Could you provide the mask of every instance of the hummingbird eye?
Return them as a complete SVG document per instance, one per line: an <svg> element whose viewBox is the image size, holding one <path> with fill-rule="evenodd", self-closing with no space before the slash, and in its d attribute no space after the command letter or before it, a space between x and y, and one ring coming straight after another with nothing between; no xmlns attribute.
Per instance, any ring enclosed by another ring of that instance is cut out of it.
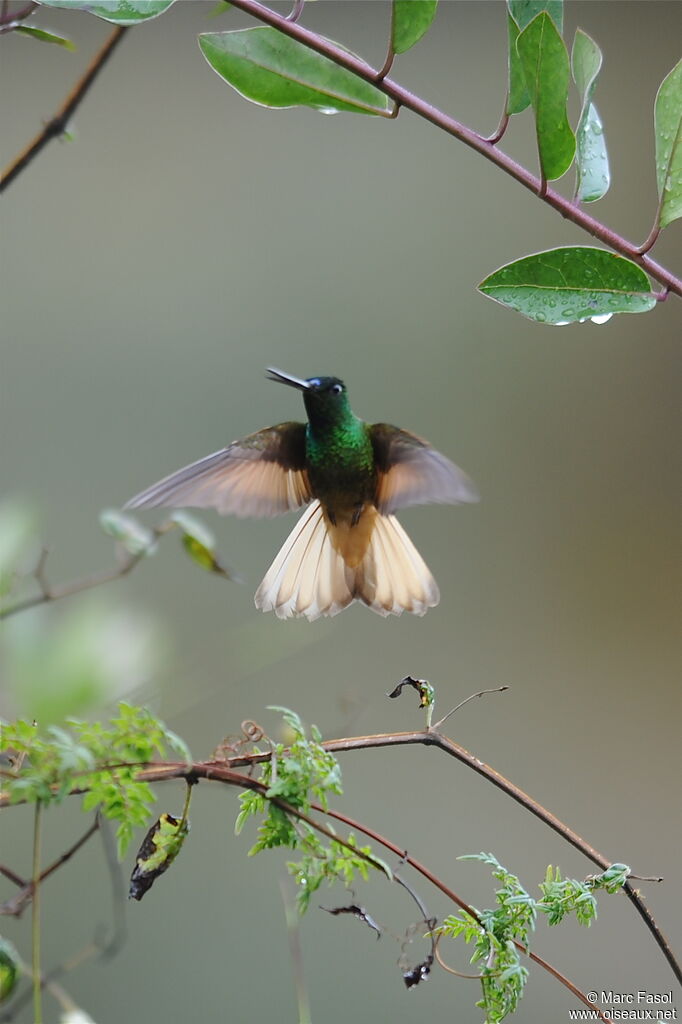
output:
<svg viewBox="0 0 682 1024"><path fill-rule="evenodd" d="M339 383L334 383L330 388L330 393L338 395L343 391L343 386Z"/></svg>

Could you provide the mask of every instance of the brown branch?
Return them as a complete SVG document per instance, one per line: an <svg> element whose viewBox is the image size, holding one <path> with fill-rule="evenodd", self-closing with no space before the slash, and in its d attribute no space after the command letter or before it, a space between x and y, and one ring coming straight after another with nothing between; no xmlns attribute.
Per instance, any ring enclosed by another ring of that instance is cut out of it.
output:
<svg viewBox="0 0 682 1024"><path fill-rule="evenodd" d="M57 112L44 126L42 130L12 162L4 172L0 180L0 192L4 191L53 138L60 136L64 133L71 118L107 61L127 30L126 26L118 26L113 31L103 46L94 57L86 71L70 92Z"/></svg>
<svg viewBox="0 0 682 1024"><path fill-rule="evenodd" d="M435 746L465 764L523 806L604 871L614 862L599 852L557 817L496 770L483 762L457 743L435 731L380 734L324 741L322 745L328 751L333 753L390 746L415 745ZM143 767L138 777L148 782L159 782L175 778L211 778L264 793L264 786L256 780L234 771L236 767L249 767L270 760L270 752L249 755L238 755L225 762L198 762L190 766L170 762ZM628 880L623 887L629 899L634 905L672 969L678 981L682 984L682 970L668 941L635 887ZM281 801L275 801L282 809L300 816L298 811ZM10 804L9 795L0 793L0 808ZM425 874L436 885L440 884L436 877ZM447 895L457 903L457 897L448 890ZM305 818L314 828L319 824ZM72 794L84 792L74 787ZM467 904L458 904L467 910ZM112 770L122 765L110 766ZM396 849L400 856L404 853Z"/></svg>
<svg viewBox="0 0 682 1024"><path fill-rule="evenodd" d="M19 892L0 906L0 915L20 916L33 893L33 882L22 879L12 871L0 866L0 871L21 888ZM97 817L88 830L67 850L41 872L38 881L41 883L71 858L88 840L99 829L99 822Z"/></svg>
<svg viewBox="0 0 682 1024"><path fill-rule="evenodd" d="M51 586L47 582L44 571L47 552L43 549L37 566L33 573L41 588L40 593L0 609L0 621L39 605L61 599L124 577L136 567L148 554L149 548L134 554L128 553L117 567L100 571L62 584ZM176 525L170 520L150 530L155 540L159 539Z"/></svg>
<svg viewBox="0 0 682 1024"><path fill-rule="evenodd" d="M378 80L379 72L359 58L301 25L287 21L284 17L255 0L232 0L233 5L258 20L273 27L353 73L391 98L398 107L405 107L470 147L500 168L566 218L616 252L635 262L653 278L676 294L682 297L682 280L640 251L638 247L596 219L575 203L556 192L498 148L494 137L487 139L430 104L389 78Z"/></svg>
<svg viewBox="0 0 682 1024"><path fill-rule="evenodd" d="M183 777L190 784L201 779L216 781L254 791L266 796L267 788L261 781L232 770L235 762L252 765L269 759L269 754L233 758L229 764L217 762L196 762L192 764L169 762L142 769L137 777L147 782L160 782ZM396 844L369 827L342 813L313 804L310 808L317 813L335 818L389 850L420 873L453 902L480 924L479 914L427 867ZM381 862L340 837L311 816L278 797L265 797L271 803L298 820L303 821L320 834L347 849L381 872L386 874L386 868ZM323 745L327 750L342 749L357 749L373 745L367 741L377 740L376 746L392 745L385 741L392 738L397 741L408 742L402 737L421 736L421 742L433 743L430 733L422 734L387 734L374 737L361 737L350 740L329 741ZM548 962L516 941L517 948L568 988L582 1002L599 1014L579 988ZM0 793L0 807L9 805L9 797ZM82 794L86 789L74 787L69 795ZM506 784L514 789L513 784Z"/></svg>

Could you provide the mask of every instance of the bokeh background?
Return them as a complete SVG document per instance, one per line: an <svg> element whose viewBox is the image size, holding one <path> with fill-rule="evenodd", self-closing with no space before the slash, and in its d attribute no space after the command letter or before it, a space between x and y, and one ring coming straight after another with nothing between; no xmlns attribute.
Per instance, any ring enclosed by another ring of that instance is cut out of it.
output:
<svg viewBox="0 0 682 1024"><path fill-rule="evenodd" d="M157 555L96 598L159 621L167 656L139 693L203 758L247 717L276 732L272 703L293 707L328 736L419 728L422 720L413 695L389 702L384 694L407 672L435 683L441 713L477 689L508 684L509 692L473 703L448 722L449 733L541 801L609 857L667 881L645 887L648 904L677 949L681 945L679 611L679 301L670 299L650 314L557 329L529 323L480 296L474 286L495 267L532 251L590 240L477 155L404 110L395 121L301 110L269 111L247 103L209 70L196 45L196 33L251 24L236 10L209 21L210 4L185 2L129 33L76 116L73 143L52 143L9 189L3 202L2 490L29 498L39 508L53 581L71 578L111 563L112 549L97 515L176 468L260 427L303 414L299 395L266 382L263 367L274 364L298 375L334 374L346 379L355 411L366 419L396 422L425 436L473 475L483 495L478 507L408 509L401 518L439 580L443 600L424 618L381 619L356 605L331 621L284 623L254 611L252 593L293 522L205 518L217 533L223 559L246 577L242 587L200 572L170 538ZM191 838L181 859L141 904L127 906L127 941L114 962L89 964L67 977L64 985L98 1023L170 1020L297 1021L297 1010L280 888L285 857L245 858L254 834L233 837L236 793L207 785L194 794ZM549 862L582 879L593 867L524 811L462 766L424 748L343 754L345 795L334 803L393 838L478 907L491 906L493 885L486 868L455 857L490 849L534 891ZM631 239L645 238L656 210L652 109L658 85L679 57L682 10L677 3L568 3L566 37L580 24L606 54L596 99L606 127L614 186L594 212ZM300 925L305 976L314 1021L480 1019L477 985L439 973L407 995L397 967L402 934L418 914L404 892L377 879L355 895L390 932L379 942L357 921L312 910ZM445 2L428 37L396 64L393 77L483 133L493 131L504 99L506 47L504 6L496 2ZM596 927L539 928L535 947L584 989L668 992L674 977L625 897L602 899ZM46 10L39 22L74 38L76 54L11 35L2 39L3 164L21 148L59 103L111 27L83 14ZM108 873L94 841L44 888L44 959L47 967L68 957L111 920ZM306 7L305 22L380 65L390 10L384 2L322 2ZM517 1020L559 1022L577 1005L566 991L535 969ZM2 817L2 861L27 874L32 817L20 808ZM75 802L47 816L46 858L62 851L83 825ZM502 147L527 165L536 166L528 113L514 120ZM655 257L679 270L680 223L658 241ZM444 899L410 875L432 914L451 912ZM29 919L2 928L29 958ZM161 809L180 810L181 785L160 794ZM340 888L314 902L330 906L349 901ZM42 613L50 624L68 613L65 601ZM416 963L428 950L418 938L407 952ZM1 712L21 711L5 688ZM465 971L462 948L445 951Z"/></svg>

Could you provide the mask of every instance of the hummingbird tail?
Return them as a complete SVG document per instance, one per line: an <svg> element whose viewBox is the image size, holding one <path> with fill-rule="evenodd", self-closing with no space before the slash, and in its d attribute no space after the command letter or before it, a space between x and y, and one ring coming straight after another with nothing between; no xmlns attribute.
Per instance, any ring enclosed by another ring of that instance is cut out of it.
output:
<svg viewBox="0 0 682 1024"><path fill-rule="evenodd" d="M311 622L321 616L333 616L355 600L361 601L380 615L401 614L404 610L420 616L439 602L439 591L433 576L409 538L394 516L382 516L372 509L365 514L372 517L367 532L366 549L361 559L352 558L350 566L343 555L355 547L352 536L359 526L335 527L326 518L320 503L316 501L298 521L267 572L255 595L255 606L263 611L274 611L279 618L306 616Z"/></svg>

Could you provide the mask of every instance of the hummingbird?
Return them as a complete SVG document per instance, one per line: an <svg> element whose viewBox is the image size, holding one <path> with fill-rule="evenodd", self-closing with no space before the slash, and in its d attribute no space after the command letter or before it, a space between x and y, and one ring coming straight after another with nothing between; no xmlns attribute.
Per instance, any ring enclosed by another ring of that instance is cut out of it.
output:
<svg viewBox="0 0 682 1024"><path fill-rule="evenodd" d="M480 499L474 484L461 469L417 435L386 423L368 424L353 413L344 381L332 376L301 378L268 367L268 379L302 391L308 422L284 422L255 432L166 477L128 501L126 508L179 507L209 507L241 517L272 517L309 504L272 563L254 596L257 609L274 612L280 618L333 616L357 600L384 617L406 611L420 616L439 603L439 590L434 577L394 514L397 508L428 503L471 503Z"/></svg>

